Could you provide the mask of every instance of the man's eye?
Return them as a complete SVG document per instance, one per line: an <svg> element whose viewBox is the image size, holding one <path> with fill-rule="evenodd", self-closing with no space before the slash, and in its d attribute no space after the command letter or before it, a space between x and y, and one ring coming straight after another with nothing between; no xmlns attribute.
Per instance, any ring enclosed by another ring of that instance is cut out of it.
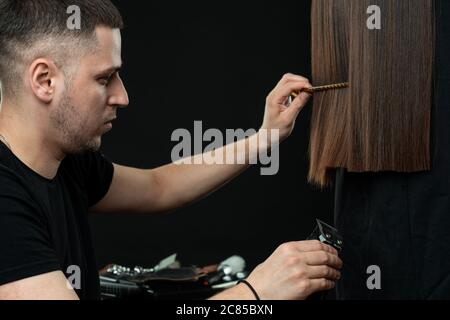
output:
<svg viewBox="0 0 450 320"><path fill-rule="evenodd" d="M100 84L101 84L105 86L109 84L111 80L111 77L103 77L105 78L100 78L99 80Z"/></svg>

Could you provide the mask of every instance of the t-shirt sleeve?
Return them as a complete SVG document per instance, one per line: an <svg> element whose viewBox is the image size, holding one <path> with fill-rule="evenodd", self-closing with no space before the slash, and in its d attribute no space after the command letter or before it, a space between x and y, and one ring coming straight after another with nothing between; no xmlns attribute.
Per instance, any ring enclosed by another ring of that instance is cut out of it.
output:
<svg viewBox="0 0 450 320"><path fill-rule="evenodd" d="M88 203L88 207L91 207L99 202L108 192L112 182L114 171L114 166L110 160L100 152L88 152L79 158L81 169L83 175L82 180L84 181L85 191L87 195Z"/></svg>
<svg viewBox="0 0 450 320"><path fill-rule="evenodd" d="M56 253L51 245L45 221L37 209L33 207L25 197L20 196L20 193L14 194L6 194L0 191L0 285L12 282L61 269Z"/></svg>

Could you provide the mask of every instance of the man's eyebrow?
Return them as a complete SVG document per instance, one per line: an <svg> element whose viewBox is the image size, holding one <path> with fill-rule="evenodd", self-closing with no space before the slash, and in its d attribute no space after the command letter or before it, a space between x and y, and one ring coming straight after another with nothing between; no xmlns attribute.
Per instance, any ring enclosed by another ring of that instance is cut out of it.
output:
<svg viewBox="0 0 450 320"><path fill-rule="evenodd" d="M99 72L97 73L100 74L111 74L117 72L119 72L123 67L123 62L121 65L117 66L113 66Z"/></svg>

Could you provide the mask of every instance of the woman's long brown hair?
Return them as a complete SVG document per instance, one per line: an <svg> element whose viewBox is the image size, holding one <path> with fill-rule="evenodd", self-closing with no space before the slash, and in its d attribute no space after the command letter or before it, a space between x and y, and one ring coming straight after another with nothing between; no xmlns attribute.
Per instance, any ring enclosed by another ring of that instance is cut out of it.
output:
<svg viewBox="0 0 450 320"><path fill-rule="evenodd" d="M414 172L430 170L430 121L432 98L432 83L434 52L434 0L313 0L312 9L312 72L314 85L349 82L350 88L314 94L313 111L311 123L309 181L320 186L328 186L334 168L345 168L350 172L378 172L383 171ZM370 30L366 23L370 16L366 11L371 4L381 7L381 29Z"/></svg>

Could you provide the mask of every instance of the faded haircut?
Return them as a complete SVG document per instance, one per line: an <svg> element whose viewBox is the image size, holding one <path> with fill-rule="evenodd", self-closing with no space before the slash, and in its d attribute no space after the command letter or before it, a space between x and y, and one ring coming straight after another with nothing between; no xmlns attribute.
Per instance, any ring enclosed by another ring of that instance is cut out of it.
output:
<svg viewBox="0 0 450 320"><path fill-rule="evenodd" d="M48 57L67 75L68 69L76 64L68 59L80 58L88 52L94 50L96 46L95 28L101 26L123 29L123 21L120 13L110 0L0 0L0 85L3 90L3 96L16 95L21 87L22 75L27 65L37 58L42 57ZM73 12L67 9L75 4L80 10L80 29L68 28L68 21Z"/></svg>

